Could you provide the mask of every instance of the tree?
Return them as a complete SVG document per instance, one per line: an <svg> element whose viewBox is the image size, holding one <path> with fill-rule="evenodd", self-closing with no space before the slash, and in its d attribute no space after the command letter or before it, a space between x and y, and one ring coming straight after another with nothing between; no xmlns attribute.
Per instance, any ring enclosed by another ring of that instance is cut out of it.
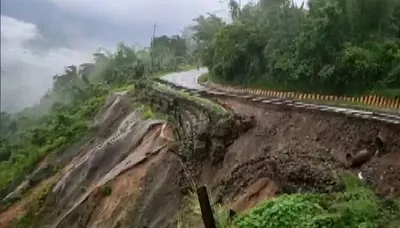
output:
<svg viewBox="0 0 400 228"><path fill-rule="evenodd" d="M232 20L234 20L238 19L241 13L241 10L238 2L234 0L229 0L228 6L229 6L231 17Z"/></svg>
<svg viewBox="0 0 400 228"><path fill-rule="evenodd" d="M241 8L237 1L229 1L228 5L231 10L232 23L226 24L214 17L200 17L196 19L195 36L198 43L198 50L203 61L209 68L216 79L245 84L263 84L275 89L333 94L346 94L351 95L368 93L400 87L399 72L400 2L395 0L309 0L307 10L290 0L261 0L254 4L248 4Z"/></svg>
<svg viewBox="0 0 400 228"><path fill-rule="evenodd" d="M190 28L194 30L193 39L195 40L197 48L196 47L195 53L196 57L202 61L205 66L210 66L213 56L213 48L212 44L214 37L217 33L225 24L222 19L213 14L208 14L207 18L206 16L201 15L193 20L197 23Z"/></svg>

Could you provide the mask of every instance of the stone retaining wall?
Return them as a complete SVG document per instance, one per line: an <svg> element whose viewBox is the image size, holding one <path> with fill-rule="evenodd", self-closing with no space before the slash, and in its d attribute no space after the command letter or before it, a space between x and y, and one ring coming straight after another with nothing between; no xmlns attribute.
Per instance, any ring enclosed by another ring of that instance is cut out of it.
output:
<svg viewBox="0 0 400 228"><path fill-rule="evenodd" d="M169 121L173 123L176 130L176 137L179 141L178 148L178 152L183 159L188 160L200 161L206 157L210 158L213 162L219 162L223 157L228 146L243 132L253 126L251 122L250 118L244 118L235 114L229 110L218 112L213 108L193 99L189 99L188 97L178 93L170 88L168 84L164 83L165 87L171 89L171 91L165 90L160 90L156 83L151 81L142 81L136 83L136 92L135 96L143 103L150 105L154 109L161 113L166 114ZM195 94L190 94L190 96L195 96ZM198 159L193 159L195 157Z"/></svg>

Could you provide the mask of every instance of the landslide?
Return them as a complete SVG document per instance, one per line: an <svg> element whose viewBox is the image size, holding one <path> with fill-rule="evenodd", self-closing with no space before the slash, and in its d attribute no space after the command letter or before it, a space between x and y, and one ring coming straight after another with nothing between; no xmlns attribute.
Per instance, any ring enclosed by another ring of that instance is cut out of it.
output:
<svg viewBox="0 0 400 228"><path fill-rule="evenodd" d="M232 109L238 114L255 116L256 126L238 138L229 148L226 154L221 171L229 176L223 180L227 187L223 188L221 195L233 197L245 192L246 187L256 183L261 179L272 179L273 183L280 187L275 189L277 193L291 193L305 191L333 192L343 187L335 176L343 171L350 171L372 186L380 196L400 197L400 128L396 125L392 125L381 122L347 117L342 115L317 111L311 111L288 108L277 105L269 105L258 102L254 102L243 99L233 99L220 96L218 100L221 104ZM372 154L372 158L358 164L354 162L354 158L363 153ZM353 157L353 164L348 160ZM243 186L243 188L231 187L233 186Z"/></svg>
<svg viewBox="0 0 400 228"><path fill-rule="evenodd" d="M171 227L175 225L185 195L192 186L188 181L188 172L195 177L201 172L202 165L207 161L218 163L223 159L226 147L244 131L250 127L248 121L209 101L184 93L174 91L167 87L150 81L139 81L135 86L135 93L121 92L112 94L95 118L94 137L69 148L65 151L77 150L76 157L66 156L66 166L57 173L49 178L45 175L37 179L35 185L25 182L6 197L18 201L0 212L0 227L151 227ZM39 165L35 172L40 172L47 166Z"/></svg>
<svg viewBox="0 0 400 228"><path fill-rule="evenodd" d="M210 192L210 197L213 205L219 204L236 212L244 212L265 200L281 194L303 192L333 193L344 189L339 176L346 171L359 174L376 189L377 193L387 196L399 196L399 129L387 125L318 112L304 112L237 99L213 96L203 99L197 94L174 90L169 86L145 80L136 82L134 93L123 92L112 94L96 117L96 131L94 137L71 147L66 151L77 150L77 155L56 175L42 180L19 200L0 214L0 227L178 227L202 227L200 215L193 209L196 205L194 191L196 186L206 184ZM384 145L379 154L362 166L354 167L348 165L348 155L352 156L363 150L375 150L377 135L381 138Z"/></svg>

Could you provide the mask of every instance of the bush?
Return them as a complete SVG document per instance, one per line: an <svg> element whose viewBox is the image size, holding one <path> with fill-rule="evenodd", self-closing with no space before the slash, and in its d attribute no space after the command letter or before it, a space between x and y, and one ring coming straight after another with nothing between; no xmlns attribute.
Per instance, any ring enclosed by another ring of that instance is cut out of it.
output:
<svg viewBox="0 0 400 228"><path fill-rule="evenodd" d="M399 27L400 1L386 0L371 0L355 1L333 0L314 0L308 2L308 7L292 4L292 1L260 1L256 4L247 4L241 10L236 1L229 1L233 22L228 24L220 24L213 20L214 15L210 15L206 18L199 18L194 28L199 44L205 44L207 48L198 47L201 59L212 75L220 81L246 86L253 85L266 89L337 95L368 95L373 91L383 91L387 89L400 89L400 50Z"/></svg>
<svg viewBox="0 0 400 228"><path fill-rule="evenodd" d="M110 186L106 185L105 185L103 186L102 187L102 192L103 196L110 196L112 194L112 190Z"/></svg>
<svg viewBox="0 0 400 228"><path fill-rule="evenodd" d="M393 227L397 227L400 223L400 204L396 204L396 201L389 200L385 203L375 195L373 191L359 183L355 178L348 176L345 179L346 191L329 195L325 194L305 194L283 195L271 200L266 201L251 211L236 218L234 222L236 228L300 228L318 228L322 227L329 228L346 228L361 227L365 228L374 227L385 227L389 224Z"/></svg>
<svg viewBox="0 0 400 228"><path fill-rule="evenodd" d="M208 73L203 73L205 74L201 74L197 79L197 83L202 84L207 82L208 80L208 75L209 77Z"/></svg>
<svg viewBox="0 0 400 228"><path fill-rule="evenodd" d="M3 141L5 142L0 149L0 155L5 156L9 156L7 160L0 161L0 197L4 197L5 194L23 180L23 176L32 171L36 164L49 153L62 146L70 144L80 139L81 136L88 132L89 128L88 124L102 104L105 100L105 96L93 97L83 102L70 105L66 109L59 104L47 114L39 118L21 119L26 122L18 121L19 129L13 136L7 138L3 135L1 135Z"/></svg>

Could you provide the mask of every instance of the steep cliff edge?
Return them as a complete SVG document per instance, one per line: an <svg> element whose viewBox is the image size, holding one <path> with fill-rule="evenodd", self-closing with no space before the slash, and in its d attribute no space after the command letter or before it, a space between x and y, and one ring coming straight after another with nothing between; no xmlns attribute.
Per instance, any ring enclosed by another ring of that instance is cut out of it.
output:
<svg viewBox="0 0 400 228"><path fill-rule="evenodd" d="M167 87L146 81L137 83L135 92L123 92L112 94L95 118L94 136L85 142L80 142L80 147L74 146L70 149L78 150L62 170L51 177L44 176L36 179L37 185L31 185L29 179L6 198L22 198L3 211L0 216L1 227L21 226L45 227L154 227L167 226L176 222L176 215L179 211L185 190L189 187L185 178L184 166L194 172L200 173L202 160L221 160L229 144L233 142L246 127L242 118L211 102L172 90ZM41 165L35 172L40 172L45 166Z"/></svg>
<svg viewBox="0 0 400 228"><path fill-rule="evenodd" d="M210 192L212 203L239 212L245 212L263 201L285 193L333 193L342 191L344 187L339 175L348 171L359 174L373 186L379 194L386 196L398 196L398 171L399 129L387 125L358 120L349 120L340 116L287 109L272 105L259 104L242 99L202 93L207 99L197 93L177 89L170 85L146 80L136 81L134 91L115 93L109 96L104 106L96 116L91 136L57 154L64 167L54 175L33 175L7 197L19 200L1 212L0 217L1 227L131 227L203 227L200 216L193 208L193 193L196 186L206 184ZM362 150L376 151L377 147L375 140L381 133L384 151L360 167L349 165L347 155L355 156ZM43 161L34 173L43 173L54 158L54 154Z"/></svg>

